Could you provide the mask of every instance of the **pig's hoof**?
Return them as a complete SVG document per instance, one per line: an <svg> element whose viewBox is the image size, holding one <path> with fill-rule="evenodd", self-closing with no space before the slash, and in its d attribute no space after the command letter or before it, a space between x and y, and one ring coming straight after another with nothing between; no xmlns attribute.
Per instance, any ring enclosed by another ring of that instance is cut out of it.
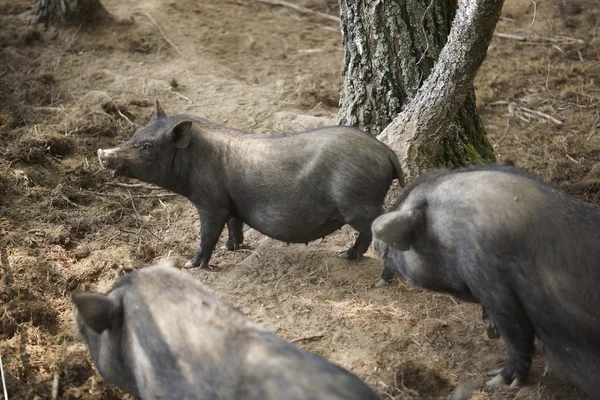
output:
<svg viewBox="0 0 600 400"><path fill-rule="evenodd" d="M513 389L516 388L521 387L523 384L520 378L515 378L511 384L510 383L509 388Z"/></svg>
<svg viewBox="0 0 600 400"><path fill-rule="evenodd" d="M486 386L491 387L499 386L500 385L505 383L504 378L499 374L493 378L487 381L486 382Z"/></svg>
<svg viewBox="0 0 600 400"><path fill-rule="evenodd" d="M358 256L357 251L353 249L351 247L351 249L343 251L337 254L337 256L343 259L349 260L352 259L356 259Z"/></svg>
<svg viewBox="0 0 600 400"><path fill-rule="evenodd" d="M192 260L188 260L184 265L185 270L186 269L190 269L195 268L199 266L201 266L201 262L196 261L195 259L190 259Z"/></svg>
<svg viewBox="0 0 600 400"><path fill-rule="evenodd" d="M491 321L486 321L486 333L488 338L491 339L496 339L500 338L500 334L498 330Z"/></svg>
<svg viewBox="0 0 600 400"><path fill-rule="evenodd" d="M228 240L221 246L221 249L229 251L234 251L240 248L241 248L241 243L236 245L232 241Z"/></svg>
<svg viewBox="0 0 600 400"><path fill-rule="evenodd" d="M495 376L495 377L491 379L486 382L486 386L490 387L494 387L502 385L507 383L502 375L500 373ZM510 383L509 388L517 388L521 386L522 386L522 381L520 378L516 377ZM490 374L495 370L491 370L491 371L486 372L486 374Z"/></svg>
<svg viewBox="0 0 600 400"><path fill-rule="evenodd" d="M386 279L381 278L375 285L376 288L379 288L388 285L388 281L384 280Z"/></svg>

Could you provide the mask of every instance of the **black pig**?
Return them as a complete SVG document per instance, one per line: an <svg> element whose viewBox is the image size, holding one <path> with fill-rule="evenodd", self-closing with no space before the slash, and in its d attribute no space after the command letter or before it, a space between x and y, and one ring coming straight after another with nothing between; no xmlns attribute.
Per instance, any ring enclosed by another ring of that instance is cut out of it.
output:
<svg viewBox="0 0 600 400"><path fill-rule="evenodd" d="M305 400L333 399L374 400L379 398L363 381L346 370L318 356L301 349L248 320L242 313L207 290L196 280L174 267L178 263L168 260L158 265L140 269L122 277L107 295L90 292L75 292L71 295L78 332L87 345L96 368L107 381L142 399L220 399L273 400L278 399Z"/></svg>
<svg viewBox="0 0 600 400"><path fill-rule="evenodd" d="M421 176L405 189L400 197L395 210L377 218L372 225L375 251L383 259L387 269L395 268L404 278L419 286L435 291L448 293L462 300L480 303L507 344L509 355L507 364L496 377L486 383L491 386L504 382L515 386L525 383L530 369L535 335L543 343L546 353L563 376L574 383L594 399L600 399L600 265L600 212L583 202L530 175L510 167L492 165L451 171L439 170Z"/></svg>
<svg viewBox="0 0 600 400"><path fill-rule="evenodd" d="M100 166L114 170L116 174L155 184L186 197L196 206L200 217L200 248L195 257L186 263L186 268L208 265L211 255L225 224L227 224L229 236L225 248L235 250L243 241L242 227L243 223L272 238L285 242L304 243L321 238L348 224L360 232L351 249L339 253L339 257L351 259L362 255L368 248L372 239L371 224L382 212L383 200L394 178L403 186L403 175L397 158L391 149L370 135L350 127L336 126L295 133L278 135L254 135L221 126L204 119L188 115L167 116L156 101L155 118L146 126L137 130L129 141L114 149L98 150Z"/></svg>

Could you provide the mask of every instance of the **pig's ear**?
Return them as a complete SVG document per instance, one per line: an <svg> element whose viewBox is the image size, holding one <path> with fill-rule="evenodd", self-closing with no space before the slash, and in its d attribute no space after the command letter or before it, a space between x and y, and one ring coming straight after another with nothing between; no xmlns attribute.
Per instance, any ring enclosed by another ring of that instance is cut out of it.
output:
<svg viewBox="0 0 600 400"><path fill-rule="evenodd" d="M168 133L168 135L173 142L176 147L182 149L186 148L189 144L191 136L192 125L192 121L186 120L177 123Z"/></svg>
<svg viewBox="0 0 600 400"><path fill-rule="evenodd" d="M409 250L411 245L414 240L425 228L425 209L424 204L411 209L400 211L396 211L384 214L375 219L372 225L372 230L374 239L380 240L389 246L397 249L403 251Z"/></svg>
<svg viewBox="0 0 600 400"><path fill-rule="evenodd" d="M166 116L166 114L160 105L158 99L156 99L155 102L155 111L154 120L155 120L167 117Z"/></svg>
<svg viewBox="0 0 600 400"><path fill-rule="evenodd" d="M91 292L75 292L71 294L71 300L74 304L86 325L99 334L115 325L122 310L120 304L115 300L104 295Z"/></svg>

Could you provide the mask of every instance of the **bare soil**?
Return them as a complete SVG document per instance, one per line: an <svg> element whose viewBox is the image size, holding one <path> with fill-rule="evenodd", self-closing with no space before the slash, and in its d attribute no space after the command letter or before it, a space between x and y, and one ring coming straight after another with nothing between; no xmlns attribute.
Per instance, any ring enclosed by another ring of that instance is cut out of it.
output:
<svg viewBox="0 0 600 400"><path fill-rule="evenodd" d="M183 198L118 178L99 168L95 149L112 146L130 137L137 124L144 125L151 116L153 99L159 99L167 113L192 113L233 127L254 132L292 131L336 122L342 54L338 24L315 13L304 13L251 0L191 1L156 0L132 1L102 0L116 20L101 25L56 29L28 24L23 14L37 6L34 0L0 0L0 253L1 273L0 347L10 399L50 399L55 375L58 379L59 399L123 399L129 396L105 383L94 370L84 346L75 336L68 293L75 289L107 290L117 276L174 253L189 258L197 249L199 220L192 206ZM284 337L353 371L376 389L383 399L446 399L460 379L472 378L477 385L472 399L580 399L583 394L553 375L542 377L543 359L536 357L529 384L517 390L484 387L484 370L505 363L507 356L503 341L486 339L479 307L419 289L398 279L383 289L372 288L383 268L371 251L360 261L342 261L334 253L351 245L355 233L345 227L341 232L305 246L279 243L248 229L245 248L237 252L215 251L212 270L195 270L190 273L252 318ZM499 161L512 162L596 206L600 203L600 4L599 0L507 0L496 33L514 35L494 38L475 83L480 111ZM337 16L337 1L296 0L296 4ZM167 42L150 17L157 23L176 48Z"/></svg>

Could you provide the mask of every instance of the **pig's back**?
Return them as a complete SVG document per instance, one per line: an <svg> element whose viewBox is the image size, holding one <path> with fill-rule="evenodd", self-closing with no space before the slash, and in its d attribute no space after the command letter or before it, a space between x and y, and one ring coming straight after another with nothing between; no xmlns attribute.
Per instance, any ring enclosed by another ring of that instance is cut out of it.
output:
<svg viewBox="0 0 600 400"><path fill-rule="evenodd" d="M315 355L302 350L252 322L230 304L218 298L184 273L171 267L150 267L137 271L137 284L129 291L125 300L129 312L124 318L133 334L131 344L137 357L137 375L148 398L179 398L222 399L242 398L250 400L301 399L377 399L369 388L355 376Z"/></svg>
<svg viewBox="0 0 600 400"><path fill-rule="evenodd" d="M451 240L463 231L481 234L472 236L477 240L485 239L494 240L499 235L522 239L532 238L545 239L545 243L563 247L567 257L580 253L569 249L574 248L589 247L587 254L600 256L600 246L594 245L600 242L600 212L581 201L531 176L503 167L496 169L479 168L449 174L425 181L416 187L399 209L413 207L426 197L428 206L427 216L431 216L430 221L435 224L435 231L446 235L444 240ZM575 238L579 240L561 240Z"/></svg>
<svg viewBox="0 0 600 400"><path fill-rule="evenodd" d="M245 383L250 383L248 387L244 384L240 385L245 393L240 393L243 398L262 400L276 400L282 398L293 400L311 399L316 400L374 400L380 398L362 380L344 369L318 356L303 350L284 341L269 332L258 332L250 334L257 339L247 350L244 362L245 369L252 374ZM263 385L257 386L250 385L255 381L260 381Z"/></svg>
<svg viewBox="0 0 600 400"><path fill-rule="evenodd" d="M285 134L265 135L247 135L239 136L240 146L245 152L245 156L251 159L265 160L264 164L278 164L284 166L289 159L294 163L306 163L311 160L320 159L325 164L331 167L341 164L359 164L376 160L388 163L390 151L388 147L373 136L351 127L341 126L332 126L312 130ZM288 157L282 158L282 154Z"/></svg>

